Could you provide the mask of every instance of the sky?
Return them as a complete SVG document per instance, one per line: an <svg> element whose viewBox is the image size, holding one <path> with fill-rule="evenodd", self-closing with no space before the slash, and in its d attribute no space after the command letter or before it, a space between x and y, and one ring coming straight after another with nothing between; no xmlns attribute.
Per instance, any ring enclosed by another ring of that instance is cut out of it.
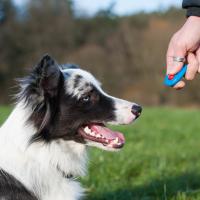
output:
<svg viewBox="0 0 200 200"><path fill-rule="evenodd" d="M127 15L136 12L142 11L149 12L154 11L160 9L165 9L171 6L181 7L182 1L183 0L74 0L75 7L76 11L79 11L83 13L87 13L88 15L92 15L96 13L98 10L108 8L113 2L114 4L114 13L118 14L119 15ZM14 2L18 5L24 5L22 4L28 0L14 0Z"/></svg>

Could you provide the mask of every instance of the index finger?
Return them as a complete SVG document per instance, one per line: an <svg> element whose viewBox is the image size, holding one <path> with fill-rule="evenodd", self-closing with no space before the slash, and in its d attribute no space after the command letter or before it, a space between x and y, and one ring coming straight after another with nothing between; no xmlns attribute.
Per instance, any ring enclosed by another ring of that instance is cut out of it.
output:
<svg viewBox="0 0 200 200"><path fill-rule="evenodd" d="M167 58L166 56L167 64L167 74L175 74L179 72L183 66L183 65L185 63L181 62L174 61L173 57L185 58L187 52L186 52L185 48L181 47L177 45L173 42L170 42L167 53Z"/></svg>

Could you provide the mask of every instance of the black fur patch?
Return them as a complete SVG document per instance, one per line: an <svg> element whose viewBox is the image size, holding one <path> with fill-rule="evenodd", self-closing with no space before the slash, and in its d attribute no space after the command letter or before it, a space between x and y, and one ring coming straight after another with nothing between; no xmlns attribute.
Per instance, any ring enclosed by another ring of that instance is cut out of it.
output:
<svg viewBox="0 0 200 200"><path fill-rule="evenodd" d="M64 64L60 65L61 69L64 69L62 70L67 69L80 69L80 66L76 64L70 63L66 63L68 64Z"/></svg>
<svg viewBox="0 0 200 200"><path fill-rule="evenodd" d="M74 88L78 87L79 84L82 78L82 76L78 75L76 75L74 82L74 87L73 85Z"/></svg>
<svg viewBox="0 0 200 200"><path fill-rule="evenodd" d="M38 200L38 198L24 187L24 185L14 178L14 177L3 170L0 170L0 199L5 200Z"/></svg>
<svg viewBox="0 0 200 200"><path fill-rule="evenodd" d="M49 142L56 139L73 140L81 143L85 143L84 138L77 133L78 128L85 124L92 122L102 122L111 121L115 120L114 109L114 103L112 99L104 95L94 86L89 82L91 86L91 90L86 93L79 99L71 95L67 94L66 85L66 81L71 81L74 81L73 84L74 87L78 87L80 81L85 78L78 74L74 79L70 79L70 75L66 80L63 74L59 71L60 73L57 72L57 65L55 61L51 61L52 58L44 57L36 67L33 71L30 76L24 79L24 87L21 98L26 100L27 106L31 106L33 111L31 116L28 121L28 123L33 123L38 130L32 138L30 142L42 141ZM45 88L43 84L40 84L43 78L44 70L47 71L45 79ZM85 97L88 97L89 101L85 102ZM50 63L48 67L46 63ZM47 68L50 67L50 70ZM43 60L47 59L47 61ZM39 69L42 68L43 70Z"/></svg>

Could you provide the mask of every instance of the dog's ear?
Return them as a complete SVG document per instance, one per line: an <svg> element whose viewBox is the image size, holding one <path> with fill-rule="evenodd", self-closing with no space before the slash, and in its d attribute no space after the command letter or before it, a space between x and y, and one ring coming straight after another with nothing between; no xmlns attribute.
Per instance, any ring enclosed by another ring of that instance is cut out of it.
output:
<svg viewBox="0 0 200 200"><path fill-rule="evenodd" d="M29 83L30 83L26 90L27 90L29 94L38 94L38 98L33 95L33 98L27 97L30 99L27 101L34 103L33 108L33 113L30 118L31 121L33 121L38 129L36 134L32 137L30 142L36 141L42 138L44 138L48 139L49 130L54 120L55 114L57 110L59 105L58 100L58 94L61 87L60 86L62 79L62 74L60 70L59 66L55 60L51 57L49 55L45 55L39 62L34 69L32 74L32 78L30 79L29 77Z"/></svg>
<svg viewBox="0 0 200 200"><path fill-rule="evenodd" d="M56 61L48 55L45 55L40 61L37 65L34 71L37 75L38 83L39 88L43 91L44 95L47 95L51 97L57 95L59 83L61 76L61 72L58 65Z"/></svg>

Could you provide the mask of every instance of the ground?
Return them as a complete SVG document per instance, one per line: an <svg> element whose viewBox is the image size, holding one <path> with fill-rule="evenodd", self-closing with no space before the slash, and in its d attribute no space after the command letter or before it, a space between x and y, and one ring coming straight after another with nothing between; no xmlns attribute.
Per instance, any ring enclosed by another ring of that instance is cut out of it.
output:
<svg viewBox="0 0 200 200"><path fill-rule="evenodd" d="M107 152L91 147L90 154L89 174L81 180L87 191L87 199L90 200L200 200L200 110L194 109L158 108L144 108L142 115L134 125L114 127L115 129L125 133L126 143L123 149L119 152ZM3 122L10 111L9 107L0 107L0 122Z"/></svg>

